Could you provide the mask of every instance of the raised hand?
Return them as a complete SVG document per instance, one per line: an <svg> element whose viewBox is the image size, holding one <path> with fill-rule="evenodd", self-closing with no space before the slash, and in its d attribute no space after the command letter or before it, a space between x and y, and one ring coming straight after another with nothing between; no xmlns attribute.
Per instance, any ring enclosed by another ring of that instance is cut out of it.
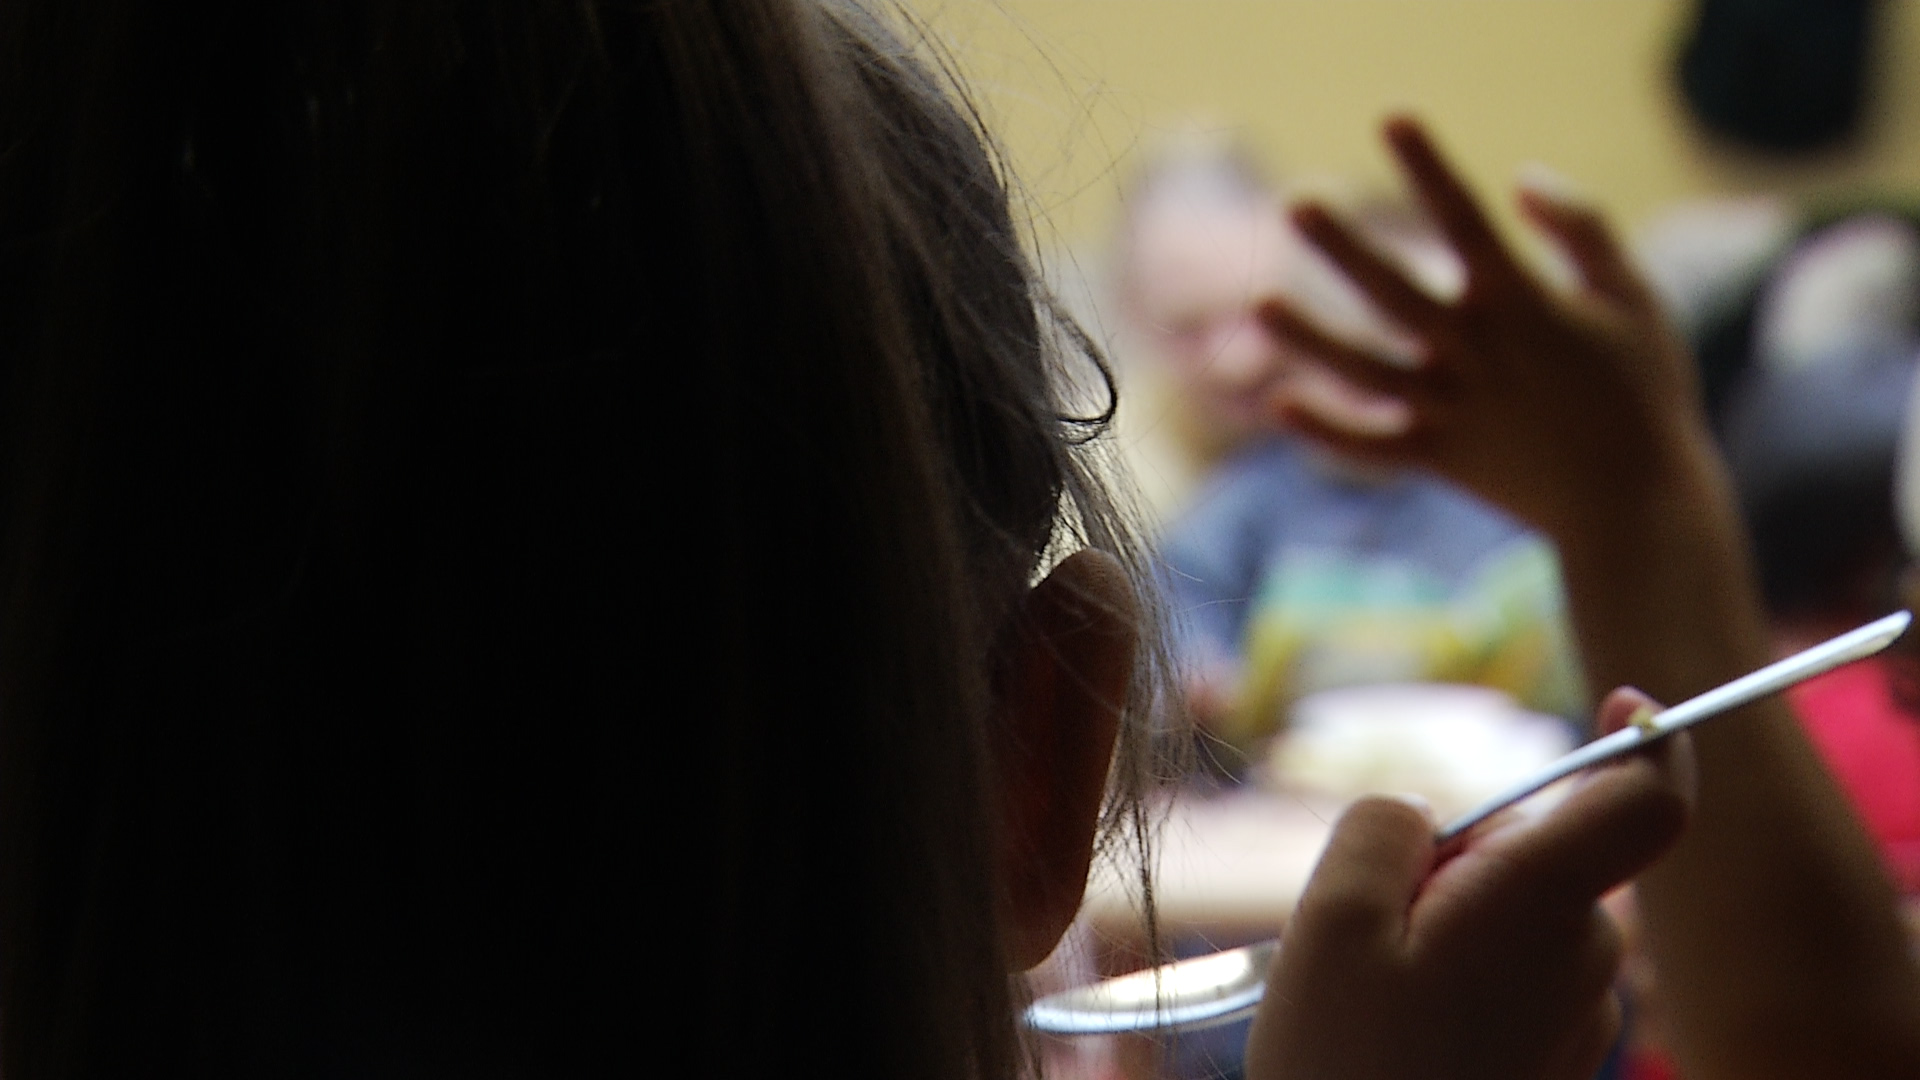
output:
<svg viewBox="0 0 1920 1080"><path fill-rule="evenodd" d="M1260 313L1273 332L1362 392L1404 406L1403 423L1356 425L1315 396L1280 390L1272 404L1284 423L1350 457L1431 469L1559 538L1615 519L1624 499L1684 498L1698 471L1715 460L1699 412L1691 364L1598 212L1539 189L1521 191L1518 204L1528 220L1562 248L1580 275L1582 289L1571 295L1558 294L1529 275L1499 238L1478 203L1417 123L1403 118L1388 122L1384 135L1407 180L1465 266L1465 286L1458 299L1439 299L1424 291L1322 207L1308 203L1293 210L1295 224L1414 342L1415 365L1333 337L1281 300L1265 302Z"/></svg>
<svg viewBox="0 0 1920 1080"><path fill-rule="evenodd" d="M1544 818L1498 820L1470 836L1463 851L1436 867L1431 822L1415 809L1391 800L1362 800L1343 817L1287 932L1247 1048L1249 1078L1314 1077L1318 1080L1409 1076L1437 1079L1591 1078L1616 1036L1620 1018L1611 990L1621 951L1618 933L1596 904L1599 897L1658 857L1679 836L1691 797L1691 765L1684 741L1594 774L1575 794Z"/></svg>
<svg viewBox="0 0 1920 1080"><path fill-rule="evenodd" d="M1428 296L1319 207L1297 209L1295 222L1416 345L1413 366L1333 338L1278 301L1261 309L1268 326L1357 391L1373 395L1392 424L1355 425L1317 398L1286 390L1272 403L1284 422L1352 457L1430 468L1529 521L1555 540L1589 684L1633 684L1674 701L1765 663L1769 642L1737 507L1699 406L1690 363L1598 213L1547 191L1521 192L1523 215L1567 253L1581 285L1566 296L1536 282L1506 250L1474 199L1414 122L1394 120L1386 138L1413 188L1467 268L1465 288L1456 300ZM1698 733L1699 805L1685 839L1635 883L1648 957L1658 969L1676 1056L1685 1074L1707 1080L1920 1076L1920 978L1874 852L1784 705L1770 699ZM1338 965L1325 959L1327 984L1358 1001L1407 958L1376 919L1339 919L1328 941L1376 941L1342 984ZM1264 1037L1311 1067L1287 1075L1349 1076L1306 1050L1314 1031L1279 1019ZM1480 1002L1479 1023L1497 1028L1506 1006L1480 985L1459 985L1457 1003ZM1576 986L1555 987L1543 973L1536 1007L1577 1004ZM1302 1003L1318 991L1285 972L1276 989ZM1421 892L1407 924L1411 942L1424 904L1451 865ZM1396 1058L1407 1075L1464 1074ZM1292 948L1287 963L1339 954ZM1460 1023L1460 1011L1441 997L1441 1015ZM1541 1069L1561 1065L1539 1047ZM1418 1046L1443 1047L1437 1031Z"/></svg>

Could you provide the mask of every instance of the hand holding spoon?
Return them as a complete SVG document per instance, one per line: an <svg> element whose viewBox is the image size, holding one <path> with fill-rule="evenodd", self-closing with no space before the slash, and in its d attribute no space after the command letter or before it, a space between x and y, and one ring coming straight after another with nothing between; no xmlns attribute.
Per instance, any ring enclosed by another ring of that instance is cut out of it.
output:
<svg viewBox="0 0 1920 1080"><path fill-rule="evenodd" d="M1043 997L1028 1008L1024 1020L1033 1029L1056 1034L1099 1034L1164 1029L1189 1029L1230 1022L1251 1015L1264 993L1267 973L1280 942L1272 940L1154 968ZM1884 649L1908 628L1912 614L1900 611L1722 685L1579 748L1512 785L1439 829L1435 838L1444 845L1488 817L1566 776L1609 760L1702 721Z"/></svg>

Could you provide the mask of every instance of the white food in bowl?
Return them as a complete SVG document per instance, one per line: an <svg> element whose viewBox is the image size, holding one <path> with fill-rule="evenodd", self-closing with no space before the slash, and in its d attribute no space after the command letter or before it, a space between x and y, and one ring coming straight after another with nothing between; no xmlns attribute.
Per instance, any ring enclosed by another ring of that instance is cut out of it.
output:
<svg viewBox="0 0 1920 1080"><path fill-rule="evenodd" d="M1288 729L1275 741L1266 764L1267 780L1284 789L1318 792L1344 799L1379 793L1423 795L1443 819L1471 807L1518 777L1560 756L1574 746L1571 733L1564 722L1524 711L1500 691L1481 687L1440 684L1401 684L1326 690L1298 701Z"/></svg>

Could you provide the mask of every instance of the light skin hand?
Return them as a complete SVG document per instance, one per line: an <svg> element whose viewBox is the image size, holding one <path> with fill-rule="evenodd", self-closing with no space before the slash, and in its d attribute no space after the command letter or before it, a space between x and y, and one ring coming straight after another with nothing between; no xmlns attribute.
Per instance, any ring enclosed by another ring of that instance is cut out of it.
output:
<svg viewBox="0 0 1920 1080"><path fill-rule="evenodd" d="M1467 1080L1591 1077L1620 1030L1618 1008L1611 991L1622 948L1617 932L1597 904L1600 897L1657 858L1679 835L1691 807L1691 760L1687 743L1671 741L1594 775L1546 817L1497 819L1470 835L1457 853L1435 849L1432 823L1423 813L1391 799L1362 800L1342 818L1288 930L1248 1044L1247 1075L1255 1080L1308 1076L1323 1080L1401 1076Z"/></svg>
<svg viewBox="0 0 1920 1080"><path fill-rule="evenodd" d="M1526 218L1564 251L1580 275L1582 288L1574 295L1559 295L1533 278L1504 245L1475 199L1418 124L1402 117L1386 124L1385 138L1412 189L1466 266L1465 290L1452 302L1431 297L1320 205L1297 206L1294 222L1418 347L1414 369L1336 339L1279 299L1264 303L1260 314L1275 334L1363 391L1407 406L1405 430L1355 431L1308 399L1280 391L1272 403L1280 421L1352 458L1431 469L1559 538L1617 517L1624 500L1687 485L1712 456L1699 414L1691 362L1662 319L1656 301L1626 261L1603 218L1591 208L1540 191L1522 190L1518 204Z"/></svg>

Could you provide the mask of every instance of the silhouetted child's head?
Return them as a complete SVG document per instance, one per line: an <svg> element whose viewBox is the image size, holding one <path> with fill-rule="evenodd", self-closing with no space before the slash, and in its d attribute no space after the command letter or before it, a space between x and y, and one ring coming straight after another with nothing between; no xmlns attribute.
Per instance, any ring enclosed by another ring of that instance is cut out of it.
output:
<svg viewBox="0 0 1920 1080"><path fill-rule="evenodd" d="M454 8L212 5L8 8L0 40L38 62L7 72L0 185L1 354L9 368L5 627L0 627L0 926L8 1072L251 1072L309 1060L316 1069L518 1075L658 1064L655 1039L632 1037L644 990L674 980L688 1009L670 1027L757 1076L815 1057L855 1075L1006 1076L1016 1053L1009 971L1037 959L1071 914L1103 804L1111 746L1137 681L1133 550L1082 445L1103 418L1068 419L1056 381L1082 354L1043 302L990 154L945 81L857 8L781 1L564 6L497 1ZM1144 761L1123 747L1117 775L1139 781Z"/></svg>

